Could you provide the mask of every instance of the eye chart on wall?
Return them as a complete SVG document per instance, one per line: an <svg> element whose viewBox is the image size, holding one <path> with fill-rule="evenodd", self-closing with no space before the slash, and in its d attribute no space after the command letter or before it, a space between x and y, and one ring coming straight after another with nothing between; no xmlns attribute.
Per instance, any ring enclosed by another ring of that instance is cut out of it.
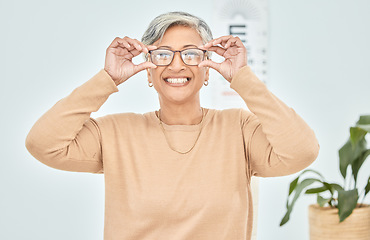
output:
<svg viewBox="0 0 370 240"><path fill-rule="evenodd" d="M267 84L268 68L268 61L267 57L268 49L268 0L214 0L214 5L212 21L212 28L214 38L226 35L238 36L242 41L246 47L247 53L248 64L261 81ZM246 108L245 104L238 94L234 90L230 88L230 84L221 75L217 74L213 84L214 88L212 99L213 106L219 109L241 107ZM213 52L212 59L217 62L220 62L224 59Z"/></svg>

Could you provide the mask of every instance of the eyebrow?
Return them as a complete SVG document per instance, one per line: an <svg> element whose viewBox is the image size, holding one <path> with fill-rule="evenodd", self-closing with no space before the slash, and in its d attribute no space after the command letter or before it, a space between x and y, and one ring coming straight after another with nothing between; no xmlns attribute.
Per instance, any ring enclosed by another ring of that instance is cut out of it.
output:
<svg viewBox="0 0 370 240"><path fill-rule="evenodd" d="M189 45L185 45L181 48L194 47L199 47L193 44L187 44ZM167 48L172 49L172 47L168 46L160 46L157 48Z"/></svg>

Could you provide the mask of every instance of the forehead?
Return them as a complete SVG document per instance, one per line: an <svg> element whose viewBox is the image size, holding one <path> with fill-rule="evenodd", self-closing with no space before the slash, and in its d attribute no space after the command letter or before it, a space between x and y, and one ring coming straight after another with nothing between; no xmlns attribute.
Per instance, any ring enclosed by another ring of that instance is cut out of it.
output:
<svg viewBox="0 0 370 240"><path fill-rule="evenodd" d="M202 40L198 32L194 29L189 27L183 26L174 26L167 29L167 30L163 36L162 40L160 41L161 40L156 41L153 45L162 46L168 46L174 49L177 49L187 45L193 45L197 46L202 45Z"/></svg>

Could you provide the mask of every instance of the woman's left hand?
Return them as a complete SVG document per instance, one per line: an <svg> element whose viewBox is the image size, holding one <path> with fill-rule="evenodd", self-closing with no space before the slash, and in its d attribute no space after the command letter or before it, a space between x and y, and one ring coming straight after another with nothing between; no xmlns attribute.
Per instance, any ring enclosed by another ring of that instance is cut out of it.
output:
<svg viewBox="0 0 370 240"><path fill-rule="evenodd" d="M231 36L224 36L213 40L204 45L199 47L201 49L214 52L219 55L225 58L223 62L217 63L209 59L205 60L198 65L198 67L210 67L214 69L220 73L227 81L231 82L233 76L237 73L239 69L247 65L247 50L242 42L239 37L235 37L230 35Z"/></svg>

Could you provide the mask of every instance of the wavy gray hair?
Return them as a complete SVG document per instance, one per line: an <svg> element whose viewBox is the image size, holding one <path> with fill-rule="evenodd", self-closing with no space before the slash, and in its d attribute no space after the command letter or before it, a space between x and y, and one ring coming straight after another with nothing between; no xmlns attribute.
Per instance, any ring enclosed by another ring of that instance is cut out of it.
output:
<svg viewBox="0 0 370 240"><path fill-rule="evenodd" d="M151 45L158 40L162 38L167 29L173 26L177 26L177 25L190 27L196 30L199 34L202 40L203 44L207 43L213 39L212 33L209 27L205 21L200 18L185 12L167 12L169 13L162 14L156 17L149 25L142 37L141 42L147 45ZM210 56L210 53L207 54Z"/></svg>

